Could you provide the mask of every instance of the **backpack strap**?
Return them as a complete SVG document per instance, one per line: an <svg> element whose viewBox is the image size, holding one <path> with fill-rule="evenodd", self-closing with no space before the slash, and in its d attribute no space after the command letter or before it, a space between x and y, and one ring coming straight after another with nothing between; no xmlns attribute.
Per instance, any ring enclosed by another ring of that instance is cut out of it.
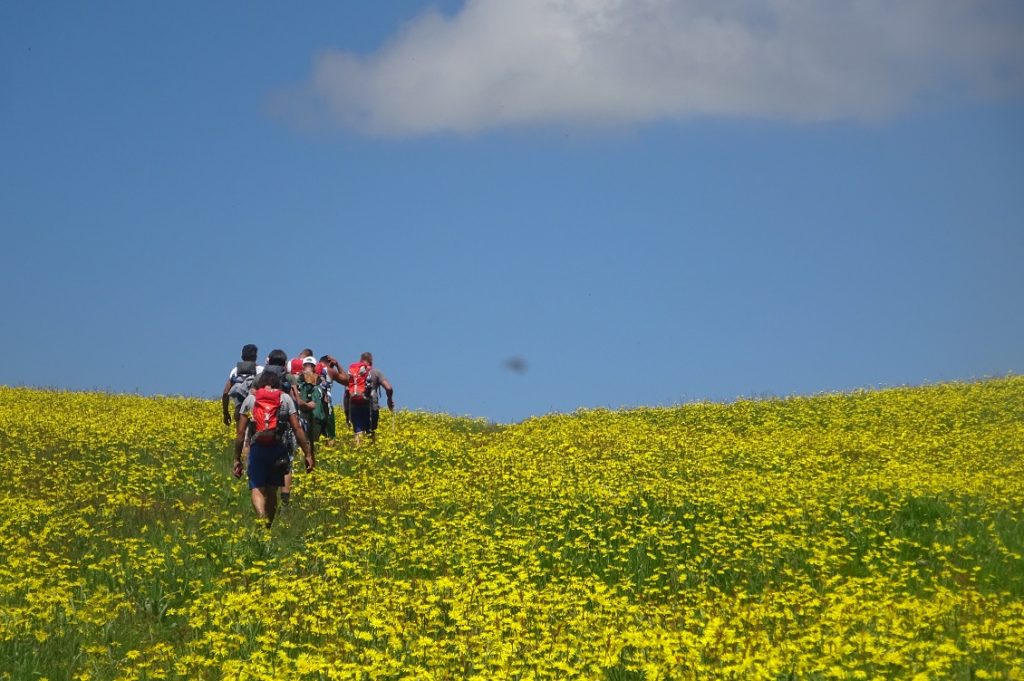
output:
<svg viewBox="0 0 1024 681"><path fill-rule="evenodd" d="M255 361L241 361L236 364L236 376L239 377L247 376L256 374L257 365Z"/></svg>

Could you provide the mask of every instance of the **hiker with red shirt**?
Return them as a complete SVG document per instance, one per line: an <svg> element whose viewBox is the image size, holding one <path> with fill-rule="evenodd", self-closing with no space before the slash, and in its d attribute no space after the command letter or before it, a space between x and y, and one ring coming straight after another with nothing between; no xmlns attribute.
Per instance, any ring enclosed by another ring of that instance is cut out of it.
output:
<svg viewBox="0 0 1024 681"><path fill-rule="evenodd" d="M316 466L313 452L299 422L295 402L289 394L281 390L281 374L265 370L259 375L249 395L242 404L234 450L233 474L240 478L242 473L242 449L248 432L250 440L247 469L252 502L258 518L266 518L268 528L276 515L278 499L278 488L284 486L284 478L289 466L291 453L281 436L287 427L283 424L289 424L305 456L305 468L308 473Z"/></svg>

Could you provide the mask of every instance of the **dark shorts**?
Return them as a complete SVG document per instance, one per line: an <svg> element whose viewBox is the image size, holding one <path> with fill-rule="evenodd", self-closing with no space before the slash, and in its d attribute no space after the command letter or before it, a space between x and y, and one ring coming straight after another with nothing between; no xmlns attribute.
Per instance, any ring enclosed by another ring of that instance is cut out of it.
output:
<svg viewBox="0 0 1024 681"><path fill-rule="evenodd" d="M280 487L284 485L284 477L288 465L282 461L287 457L286 447L279 441L268 444L252 441L248 457L248 476L250 489L261 487Z"/></svg>
<svg viewBox="0 0 1024 681"><path fill-rule="evenodd" d="M368 401L359 403L352 401L349 406L349 411L348 416L355 433L362 433L371 431L372 409L372 405Z"/></svg>

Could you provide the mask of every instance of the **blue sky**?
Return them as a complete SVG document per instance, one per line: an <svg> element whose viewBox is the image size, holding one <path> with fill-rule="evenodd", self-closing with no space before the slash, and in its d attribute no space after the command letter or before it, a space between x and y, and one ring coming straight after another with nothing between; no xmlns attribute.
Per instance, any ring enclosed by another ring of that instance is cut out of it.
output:
<svg viewBox="0 0 1024 681"><path fill-rule="evenodd" d="M271 3L99 3L7 2L0 5L0 272L7 303L0 338L0 384L216 396L243 343L331 353L348 362L369 349L395 385L398 405L510 421L554 411L912 384L1024 372L1024 7L1002 0L961 3L873 0L837 4L769 1L474 0L466 3L305 3L300 13ZM522 373L505 365L514 356L526 362Z"/></svg>

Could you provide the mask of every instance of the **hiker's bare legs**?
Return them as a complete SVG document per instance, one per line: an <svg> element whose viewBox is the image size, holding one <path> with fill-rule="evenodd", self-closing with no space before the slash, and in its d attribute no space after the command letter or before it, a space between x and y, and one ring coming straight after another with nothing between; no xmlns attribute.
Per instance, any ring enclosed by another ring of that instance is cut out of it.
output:
<svg viewBox="0 0 1024 681"><path fill-rule="evenodd" d="M293 430L287 433L284 439L283 444L284 451L287 461L285 472L283 478L283 483L280 500L284 505L289 505L293 480L292 465L297 444L297 433Z"/></svg>
<svg viewBox="0 0 1024 681"><path fill-rule="evenodd" d="M277 487L258 487L251 490L252 503L258 518L266 518L268 527L272 522L276 513L277 503Z"/></svg>

